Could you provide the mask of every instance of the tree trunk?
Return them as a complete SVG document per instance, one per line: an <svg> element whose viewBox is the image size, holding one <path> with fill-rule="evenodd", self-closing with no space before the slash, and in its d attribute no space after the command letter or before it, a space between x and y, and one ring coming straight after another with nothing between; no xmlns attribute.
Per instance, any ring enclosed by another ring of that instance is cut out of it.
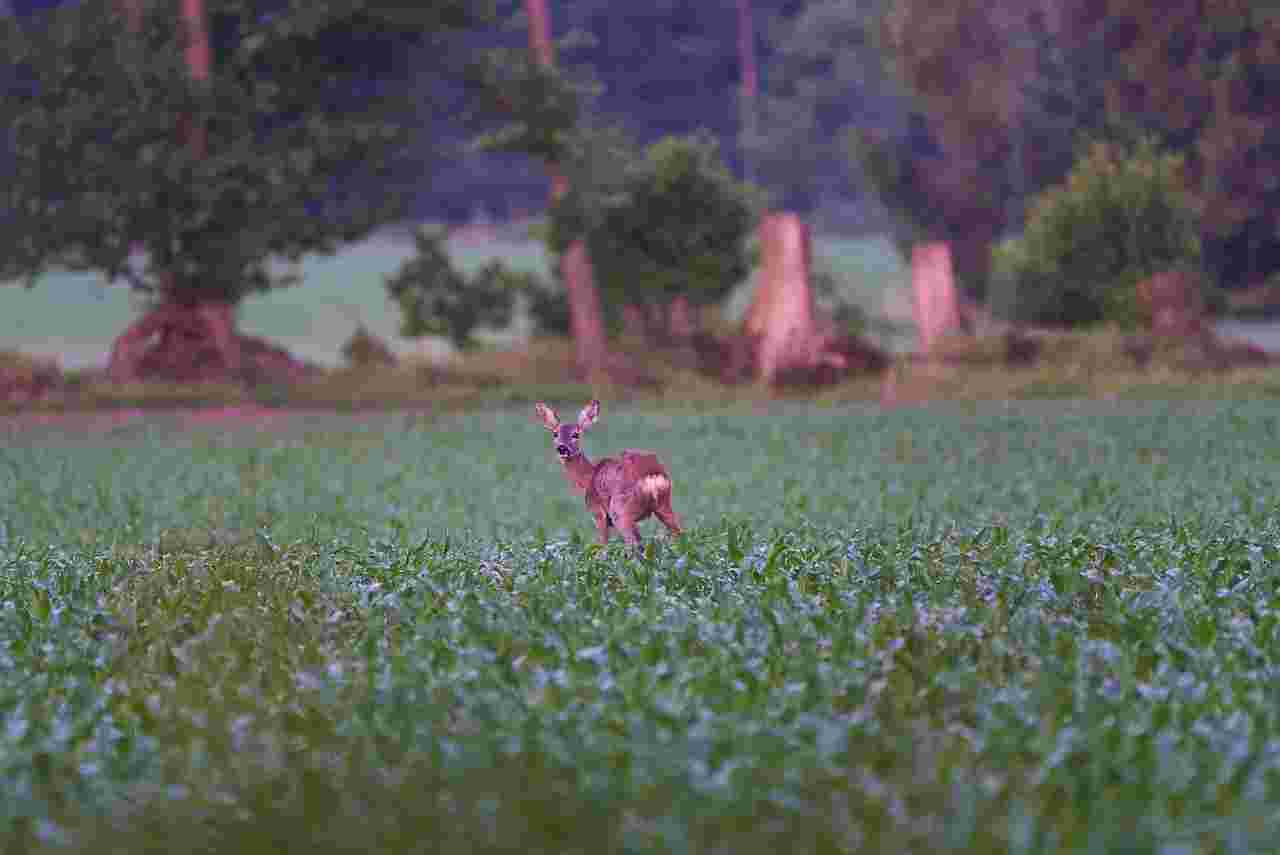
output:
<svg viewBox="0 0 1280 855"><path fill-rule="evenodd" d="M955 287L950 246L944 242L916 244L913 249L911 262L912 274L913 312L918 331L920 353L927 357L944 334L960 327L961 323L957 293Z"/></svg>
<svg viewBox="0 0 1280 855"><path fill-rule="evenodd" d="M740 101L739 154L742 159L744 180L753 180L751 160L746 142L756 131L758 83L758 74L755 53L755 41L751 0L737 0L739 69L741 78Z"/></svg>
<svg viewBox="0 0 1280 855"><path fill-rule="evenodd" d="M613 361L608 351L599 296L595 286L590 257L584 240L578 239L571 244L561 259L561 271L569 301L571 334L574 340L577 371L581 379L587 380L611 369ZM554 63L547 0L526 0L526 10L529 21L530 50L540 65L550 68ZM553 203L569 191L568 181L555 163L547 163L552 182L551 199Z"/></svg>
<svg viewBox="0 0 1280 855"><path fill-rule="evenodd" d="M124 383L159 380L177 383L234 383L253 385L264 382L294 384L313 374L315 369L262 340L241 335L235 330L235 305L229 302L212 300L191 303L167 298L129 326L114 342L108 366L108 376L113 382Z"/></svg>
<svg viewBox="0 0 1280 855"><path fill-rule="evenodd" d="M836 382L853 372L876 372L887 366L887 357L877 348L855 337L839 331L830 319L816 317L810 285L811 242L808 229L795 213L783 212L767 215L760 225L761 281L744 322L744 333L754 347L757 378L770 386L786 384L822 385Z"/></svg>
<svg viewBox="0 0 1280 855"><path fill-rule="evenodd" d="M204 82L208 80L211 62L210 47L205 23L204 0L182 0L182 16L188 40L185 53L189 71L193 80ZM207 139L205 127L192 121L189 116L184 118L180 133L198 159L203 158L207 152Z"/></svg>
<svg viewBox="0 0 1280 855"><path fill-rule="evenodd" d="M768 214L760 223L761 281L745 320L745 332L756 340L758 375L766 384L773 385L781 374L806 362L806 345L815 335L809 282L810 244L808 229L796 214L789 212Z"/></svg>

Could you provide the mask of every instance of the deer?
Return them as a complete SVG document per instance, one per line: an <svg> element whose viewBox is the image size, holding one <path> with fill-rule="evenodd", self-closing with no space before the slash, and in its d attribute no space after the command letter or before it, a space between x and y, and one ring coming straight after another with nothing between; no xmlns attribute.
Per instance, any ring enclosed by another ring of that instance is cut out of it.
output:
<svg viewBox="0 0 1280 855"><path fill-rule="evenodd" d="M682 531L681 520L671 506L672 480L655 452L636 449L626 449L616 458L606 457L593 464L580 448L580 435L598 421L601 404L593 398L580 412L576 422L562 423L554 409L542 402L536 403L534 421L546 427L552 435L554 448L571 489L583 495L587 509L594 518L600 545L608 545L611 528L617 528L627 545L638 556L644 555L637 524L651 515L655 516L674 537Z"/></svg>

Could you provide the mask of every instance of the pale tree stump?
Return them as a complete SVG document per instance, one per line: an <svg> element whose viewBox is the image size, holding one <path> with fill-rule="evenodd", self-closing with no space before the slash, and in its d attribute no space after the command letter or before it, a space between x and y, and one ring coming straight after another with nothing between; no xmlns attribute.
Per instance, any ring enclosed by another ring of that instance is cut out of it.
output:
<svg viewBox="0 0 1280 855"><path fill-rule="evenodd" d="M911 380L904 387L896 366L886 373L881 389L881 407L890 408L906 403L917 403L928 399L930 385L947 373L934 357L937 344L948 333L962 328L962 318L955 284L950 244L944 242L917 243L913 248L911 262L912 286L912 314L917 327L919 363L911 373Z"/></svg>
<svg viewBox="0 0 1280 855"><path fill-rule="evenodd" d="M760 225L761 263L761 280L744 322L744 338L754 350L754 363L758 380L771 387L786 384L821 385L838 382L855 371L879 371L887 362L885 355L877 348L836 328L831 319L816 316L810 284L811 243L808 229L794 213L783 212L766 216Z"/></svg>
<svg viewBox="0 0 1280 855"><path fill-rule="evenodd" d="M911 267L912 277L913 313L918 331L920 353L926 357L931 354L938 340L946 334L961 327L961 317L955 285L950 245L944 242L931 242L916 245L913 249Z"/></svg>
<svg viewBox="0 0 1280 855"><path fill-rule="evenodd" d="M761 281L744 323L745 332L756 340L758 378L768 385L773 385L785 370L807 366L809 362L805 351L814 334L811 290L809 284L811 245L808 229L795 213L786 212L767 215L760 224L761 264Z"/></svg>

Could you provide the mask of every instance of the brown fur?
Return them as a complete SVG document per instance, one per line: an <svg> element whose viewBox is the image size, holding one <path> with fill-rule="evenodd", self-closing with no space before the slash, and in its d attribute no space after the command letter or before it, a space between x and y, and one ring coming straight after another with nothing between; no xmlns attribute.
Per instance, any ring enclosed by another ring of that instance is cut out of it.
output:
<svg viewBox="0 0 1280 855"><path fill-rule="evenodd" d="M596 421L600 402L593 401L583 408L577 423L561 424L554 410L541 403L535 406L536 419L550 430L567 479L572 489L583 494L586 506L595 519L600 543L607 544L611 527L617 527L628 545L638 552L642 549L637 524L651 515L656 516L674 536L681 531L681 521L671 505L672 480L655 452L635 449L624 450L617 458L605 458L593 464L582 452L578 444L579 435Z"/></svg>

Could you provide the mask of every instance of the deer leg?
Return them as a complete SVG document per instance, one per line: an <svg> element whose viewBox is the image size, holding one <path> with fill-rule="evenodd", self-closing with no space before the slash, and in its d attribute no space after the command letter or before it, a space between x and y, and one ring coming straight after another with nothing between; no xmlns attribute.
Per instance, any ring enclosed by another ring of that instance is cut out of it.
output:
<svg viewBox="0 0 1280 855"><path fill-rule="evenodd" d="M653 508L654 514L673 536L678 535L682 530L682 524L678 514L673 510L671 502L671 491L669 487L656 496Z"/></svg>
<svg viewBox="0 0 1280 855"><path fill-rule="evenodd" d="M598 540L601 545L607 545L609 540L609 530L611 523L609 515L602 509L593 512L595 519L597 530Z"/></svg>
<svg viewBox="0 0 1280 855"><path fill-rule="evenodd" d="M616 496L611 500L608 510L614 525L620 532L625 542L637 555L642 554L643 550L638 529L638 522L645 516L643 508L636 500L635 496Z"/></svg>
<svg viewBox="0 0 1280 855"><path fill-rule="evenodd" d="M669 495L665 500L658 503L654 510L655 515L673 536L680 534L682 530L682 525L678 515L671 506Z"/></svg>
<svg viewBox="0 0 1280 855"><path fill-rule="evenodd" d="M643 556L643 547L636 523L632 520L629 525L625 527L619 527L624 540L628 546L638 558Z"/></svg>

